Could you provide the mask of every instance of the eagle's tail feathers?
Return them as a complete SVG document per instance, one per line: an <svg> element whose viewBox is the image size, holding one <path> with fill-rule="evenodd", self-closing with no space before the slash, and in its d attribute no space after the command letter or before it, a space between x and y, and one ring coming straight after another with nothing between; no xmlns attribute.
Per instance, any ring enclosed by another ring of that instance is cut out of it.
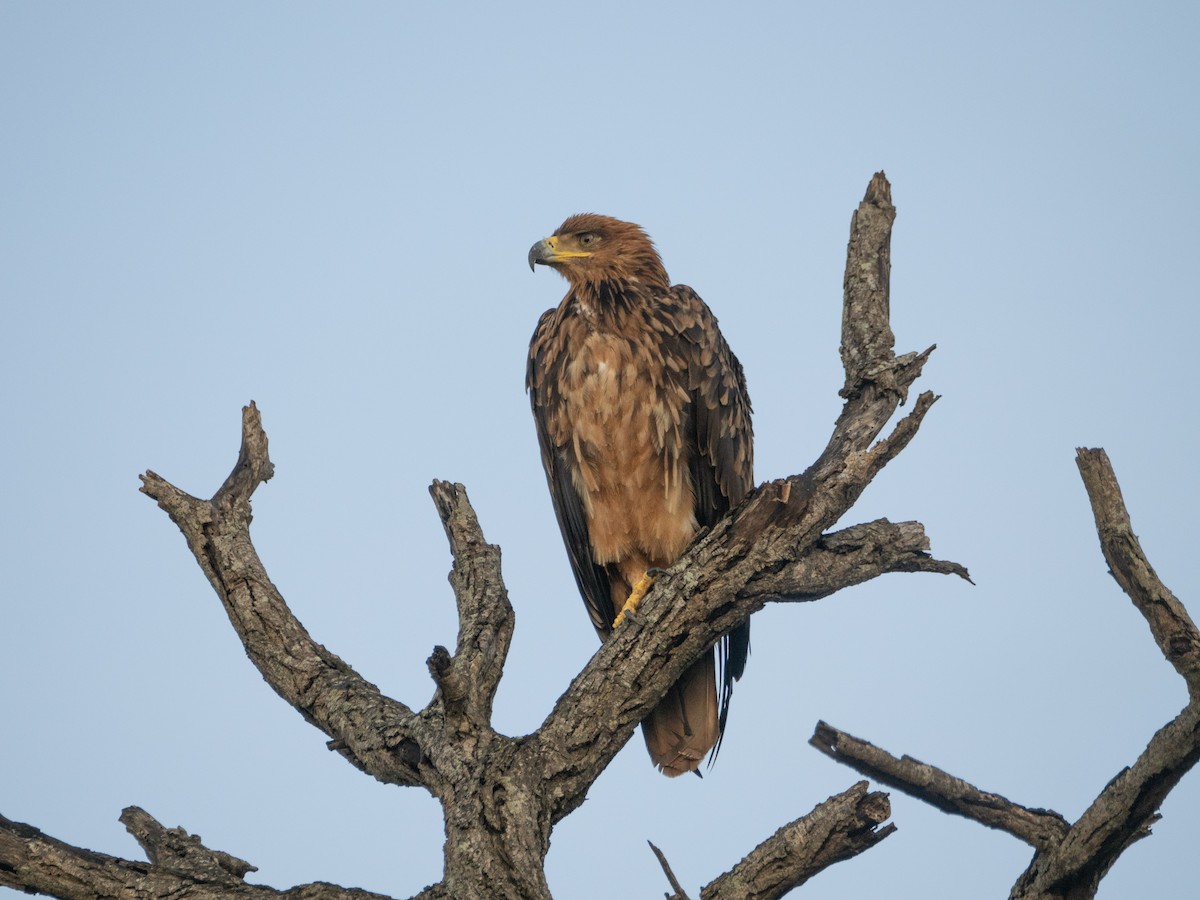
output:
<svg viewBox="0 0 1200 900"><path fill-rule="evenodd" d="M711 650L687 670L659 704L641 723L648 751L655 765L666 775L673 777L696 770L704 758L717 742L720 733L715 671L715 655Z"/></svg>

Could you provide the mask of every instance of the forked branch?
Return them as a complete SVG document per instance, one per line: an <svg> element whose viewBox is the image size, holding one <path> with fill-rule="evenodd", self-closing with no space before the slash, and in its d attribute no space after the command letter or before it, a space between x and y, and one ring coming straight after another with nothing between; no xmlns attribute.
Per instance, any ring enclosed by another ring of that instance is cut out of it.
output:
<svg viewBox="0 0 1200 900"><path fill-rule="evenodd" d="M1180 601L1161 583L1137 541L1111 464L1103 449L1079 449L1076 459L1092 505L1101 547L1113 576L1146 620L1158 648L1186 682L1190 701L1177 717L1153 735L1144 751L1132 765L1116 775L1075 823L1069 824L1056 812L1019 806L999 795L983 791L939 769L908 757L898 758L869 743L819 722L811 743L826 754L860 772L944 810L1005 831L1038 848L1032 862L1017 881L1010 896L1016 900L1081 900L1094 896L1101 880L1127 846L1148 835L1166 796L1200 758L1200 633Z"/></svg>
<svg viewBox="0 0 1200 900"><path fill-rule="evenodd" d="M253 402L242 410L242 436L237 463L212 500L201 500L178 489L151 471L142 476L142 491L157 501L180 529L196 559L219 596L248 655L270 686L308 721L331 737L331 746L359 768L382 781L399 784L424 783L414 764L412 746L420 744L421 721L404 705L385 696L338 657L316 642L293 614L270 579L250 539L251 497L256 488L272 476L274 469L268 455L268 443L257 407Z"/></svg>

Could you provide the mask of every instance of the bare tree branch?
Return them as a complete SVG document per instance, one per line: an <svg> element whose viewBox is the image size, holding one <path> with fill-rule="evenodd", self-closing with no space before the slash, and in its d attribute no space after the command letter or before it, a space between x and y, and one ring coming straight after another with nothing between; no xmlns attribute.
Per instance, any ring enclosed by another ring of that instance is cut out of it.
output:
<svg viewBox="0 0 1200 900"><path fill-rule="evenodd" d="M1061 844L1048 852L1038 854L1012 891L1013 898L1093 897L1104 876L1127 846L1148 835L1162 802L1183 776L1200 760L1200 635L1185 608L1159 580L1135 536L1114 471L1103 449L1077 449L1077 463L1090 499L1102 550L1113 576L1145 618L1162 653L1186 681L1190 699L1188 706L1171 722L1157 732L1132 766L1118 773L1073 826Z"/></svg>
<svg viewBox="0 0 1200 900"><path fill-rule="evenodd" d="M1006 831L1038 848L1032 863L1016 882L1009 897L1018 900L1077 900L1094 897L1101 880L1128 846L1149 834L1162 802L1183 776L1200 761L1200 633L1182 604L1159 580L1136 539L1112 466L1103 450L1078 449L1077 462L1091 502L1102 549L1114 577L1146 619L1161 651L1187 683L1190 701L1181 713L1153 736L1134 764L1116 775L1075 823L1069 825L1055 812L1018 806L998 795L983 792L964 781L910 757L897 758L872 745L820 722L810 743L834 759L942 809Z"/></svg>
<svg viewBox="0 0 1200 900"><path fill-rule="evenodd" d="M1013 889L1012 898L1089 898L1094 896L1100 881L1128 846L1150 833L1150 825L1157 820L1159 807L1177 783L1200 759L1200 705L1193 701L1178 717L1158 732L1134 764L1117 775L1077 821L1061 844L1045 853L1039 853Z"/></svg>
<svg viewBox="0 0 1200 900"><path fill-rule="evenodd" d="M667 895L667 900L691 900L688 896L680 884L666 858L662 851L652 842L648 841L649 846L660 864L673 890L673 894Z"/></svg>
<svg viewBox="0 0 1200 900"><path fill-rule="evenodd" d="M556 785L555 796L562 796L564 806L555 808L556 819L571 811L570 800L582 801L582 795L628 738L642 718L693 657L744 616L743 611L759 609L772 599L807 600L828 596L838 590L890 572L917 571L966 576L965 568L928 557L927 540L918 522L894 525L883 520L838 531L819 539L812 549L798 557L767 555L753 568L728 560L729 544L703 539L660 579L640 609L633 629L622 629L607 640L557 703L554 710L521 752L539 756L546 766L546 778ZM733 577L697 587L697 573L710 571L727 566ZM649 600L681 584L677 599ZM607 686L617 678L622 692L615 696ZM563 788L557 787L560 772Z"/></svg>
<svg viewBox="0 0 1200 900"><path fill-rule="evenodd" d="M426 775L418 770L421 723L406 706L385 696L333 653L314 641L289 608L267 574L250 540L251 496L256 488L274 473L258 408L252 403L243 409L242 438L238 460L231 474L209 502L190 496L151 471L142 476L142 491L157 501L181 530L189 546L221 600L246 652L271 687L309 721L333 739L331 746L358 767L382 781L399 784L425 784Z"/></svg>
<svg viewBox="0 0 1200 900"><path fill-rule="evenodd" d="M863 781L821 803L809 814L784 826L748 854L732 869L701 889L701 900L775 900L835 863L851 858L880 842L896 830L894 825L879 827L890 815L890 804L886 794L868 791L867 782Z"/></svg>
<svg viewBox="0 0 1200 900"><path fill-rule="evenodd" d="M970 582L966 568L956 563L938 560L929 555L929 541L920 522L891 523L884 518L823 535L804 557L784 562L777 571L768 571L752 578L745 589L747 595L760 595L766 600L800 602L821 599L849 586L869 580L883 574L903 572L956 575Z"/></svg>
<svg viewBox="0 0 1200 900"><path fill-rule="evenodd" d="M986 792L937 768L907 756L898 758L865 741L834 728L820 721L809 743L821 752L871 778L924 801L947 813L963 816L986 826L1004 831L1037 848L1053 846L1064 838L1069 828L1065 819L1056 812L1020 806L997 794Z"/></svg>
<svg viewBox="0 0 1200 900"><path fill-rule="evenodd" d="M1114 578L1145 618L1162 653L1186 681L1191 695L1200 694L1200 633L1183 605L1160 580L1146 557L1134 532L1114 471L1104 449L1081 449L1077 449L1077 463L1091 502L1103 553Z"/></svg>
<svg viewBox="0 0 1200 900"><path fill-rule="evenodd" d="M888 366L893 359L894 336L890 326L890 242L896 211L892 203L890 186L883 172L878 172L871 179L862 202L852 216L844 277L844 297L840 353L847 378L841 396L848 399L861 391L860 373L866 373Z"/></svg>
<svg viewBox="0 0 1200 900"><path fill-rule="evenodd" d="M256 866L222 851L214 851L204 847L198 835L190 835L181 828L166 828L141 808L132 806L123 810L120 820L146 853L151 863L179 872L186 872L204 880L228 880L230 875L240 880L249 872L258 871Z"/></svg>
<svg viewBox="0 0 1200 900"><path fill-rule="evenodd" d="M198 836L190 836L181 829L166 829L145 812L133 806L122 813L122 820L150 855L151 864L134 862L70 846L45 834L34 827L0 817L0 885L31 893L42 892L67 900L94 900L98 897L167 898L182 900L206 900L216 897L262 900L285 898L292 900L389 900L384 895L322 883L300 885L284 891L243 883L242 876L255 868L233 856L203 847Z"/></svg>
<svg viewBox="0 0 1200 900"><path fill-rule="evenodd" d="M514 627L514 615L501 574L499 548L487 543L462 485L435 481L430 489L447 534L455 564L449 577L458 604L459 633L452 665L460 671L468 690L471 717L490 723L493 700L501 678Z"/></svg>

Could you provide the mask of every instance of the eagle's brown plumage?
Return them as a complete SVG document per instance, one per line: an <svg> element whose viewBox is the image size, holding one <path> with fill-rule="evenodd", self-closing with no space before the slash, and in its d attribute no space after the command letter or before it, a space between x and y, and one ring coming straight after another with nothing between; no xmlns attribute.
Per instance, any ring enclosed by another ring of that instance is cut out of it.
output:
<svg viewBox="0 0 1200 900"><path fill-rule="evenodd" d="M575 215L529 251L529 263L553 266L571 286L560 305L542 315L530 345L527 382L550 492L578 586L600 638L608 635L632 588L651 568L671 566L699 528L713 524L753 486L751 410L741 367L721 335L715 317L691 287L671 284L655 247L639 226L602 215ZM733 680L741 676L748 655L749 622L721 639L722 683L718 699L714 651L696 662L641 725L652 760L669 776L695 770L704 756L718 745L725 725Z"/></svg>

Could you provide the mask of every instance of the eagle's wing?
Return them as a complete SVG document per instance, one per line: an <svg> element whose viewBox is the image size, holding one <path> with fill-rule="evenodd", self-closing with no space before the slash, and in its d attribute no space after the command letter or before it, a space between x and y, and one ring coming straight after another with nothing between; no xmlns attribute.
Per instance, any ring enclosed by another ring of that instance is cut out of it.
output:
<svg viewBox="0 0 1200 900"><path fill-rule="evenodd" d="M551 309L542 315L535 330L528 362L527 383L543 463L555 512L568 554L574 576L596 631L602 639L610 633L615 615L609 579L603 567L594 562L583 503L573 472L577 462L551 440L548 417L555 414L560 402L559 389L563 373L554 370L566 363L566 356L561 347L552 346L556 336L552 332L557 310Z"/></svg>
<svg viewBox="0 0 1200 900"><path fill-rule="evenodd" d="M673 351L686 361L690 402L688 429L685 439L695 451L689 457L696 499L696 518L701 527L712 526L753 487L753 441L750 403L742 367L722 336L715 316L690 287L678 285L670 289L678 336L677 350L664 350L664 355Z"/></svg>
<svg viewBox="0 0 1200 900"><path fill-rule="evenodd" d="M742 368L721 334L715 316L691 288L679 284L671 289L670 297L680 357L687 361L689 404L684 436L695 498L695 516L700 527L711 527L753 487L753 440L750 403ZM723 637L720 646L721 677L720 730L724 732L734 680L742 676L749 654L749 620Z"/></svg>

